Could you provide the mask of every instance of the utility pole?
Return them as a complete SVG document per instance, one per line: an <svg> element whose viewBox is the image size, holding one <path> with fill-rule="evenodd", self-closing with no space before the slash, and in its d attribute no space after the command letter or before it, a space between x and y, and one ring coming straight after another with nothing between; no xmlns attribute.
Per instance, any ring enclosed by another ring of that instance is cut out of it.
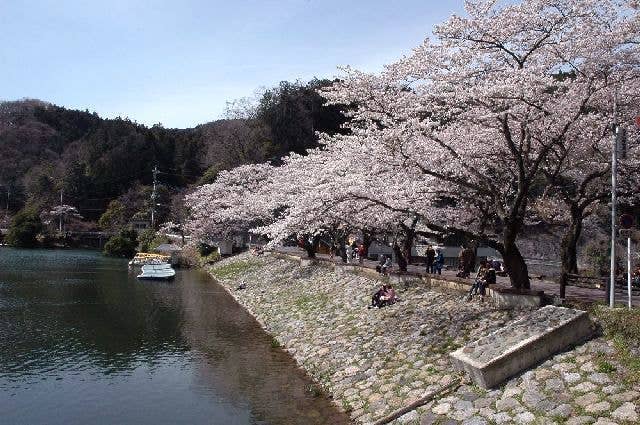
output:
<svg viewBox="0 0 640 425"><path fill-rule="evenodd" d="M152 229L155 229L155 211L156 207L157 189L157 176L159 172L157 166L158 165L155 165L152 171L153 175L153 188L151 198L152 203L151 214L151 225Z"/></svg>
<svg viewBox="0 0 640 425"><path fill-rule="evenodd" d="M628 309L631 310L632 308L632 290L631 267L631 239L630 234L627 238L627 281L628 303Z"/></svg>
<svg viewBox="0 0 640 425"><path fill-rule="evenodd" d="M62 233L63 229L63 217L64 213L62 208L63 204L63 189L61 189L60 192L60 204L61 210L60 208L59 223L59 233Z"/></svg>

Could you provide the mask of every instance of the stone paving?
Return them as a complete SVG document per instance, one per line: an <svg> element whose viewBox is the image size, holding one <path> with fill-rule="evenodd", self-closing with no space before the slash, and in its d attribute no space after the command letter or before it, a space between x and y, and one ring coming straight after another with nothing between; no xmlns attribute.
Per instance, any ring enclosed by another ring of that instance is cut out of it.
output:
<svg viewBox="0 0 640 425"><path fill-rule="evenodd" d="M381 309L367 309L372 295L381 283L376 280L349 274L337 274L327 266L311 265L302 267L293 261L264 256L256 257L245 254L220 261L210 271L275 339L316 381L340 408L348 412L355 423L371 423L457 378L448 358L448 353L531 312L523 310L499 310L489 303L463 302L461 294L435 291L420 287L396 288L400 302ZM495 390L484 390L465 383L454 392L406 414L394 422L400 424L499 424L503 423L572 424L639 424L640 383L626 381L623 367L611 360L612 346L604 338L597 338L569 352L559 354Z"/></svg>

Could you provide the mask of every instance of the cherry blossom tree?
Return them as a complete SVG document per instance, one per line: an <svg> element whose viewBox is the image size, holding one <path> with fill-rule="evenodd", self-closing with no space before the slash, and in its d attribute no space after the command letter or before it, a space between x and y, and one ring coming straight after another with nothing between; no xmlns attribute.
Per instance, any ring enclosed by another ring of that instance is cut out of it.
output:
<svg viewBox="0 0 640 425"><path fill-rule="evenodd" d="M565 297L565 289L571 274L578 274L577 254L578 243L582 233L584 220L597 212L599 206L609 205L611 197L611 149L615 142L609 131L606 131L598 137L593 136L583 140L580 149L560 150L556 152L557 156L549 168L544 168L546 186L543 196L536 201L536 209L540 216L549 222L563 223L566 229L560 244L561 273L559 278L561 299ZM637 189L640 185L640 145L635 144L627 147L618 165L618 195L627 202L637 201ZM628 115L625 121L630 121ZM627 112L633 109L628 107Z"/></svg>
<svg viewBox="0 0 640 425"><path fill-rule="evenodd" d="M404 233L403 249L406 258L416 233L455 234L474 239L500 251L514 288L530 288L528 270L516 242L528 222L539 219L541 199L549 205L575 204L583 210L574 216L582 220L594 202L602 201L611 128L614 98L618 99L617 118L624 120L633 115L639 91L638 50L639 19L635 3L606 0L524 0L517 4L495 1L466 1L467 17L454 16L434 30L434 37L377 75L346 68L343 80L322 91L329 105L348 105L346 134L321 135L322 146L305 156L291 155L281 167L258 166L242 167L220 175L214 184L202 187L188 198L194 215L192 231L223 234L231 229L250 229L268 235L275 244L293 234L313 236L348 226ZM579 236L578 227L568 232Z"/></svg>
<svg viewBox="0 0 640 425"><path fill-rule="evenodd" d="M202 186L187 196L185 202L191 213L190 219L185 225L185 229L196 239L223 238L247 231L256 226L272 220L275 216L270 208L272 203L266 203L260 200L265 199L256 195L264 192L264 184L271 174L273 167L267 164L253 164L240 166L228 171L222 171L213 183Z"/></svg>
<svg viewBox="0 0 640 425"><path fill-rule="evenodd" d="M62 205L58 205L54 207L50 211L43 213L43 221L48 224L55 220L59 221L58 222L59 231L61 234L64 230L64 225L69 218L81 219L82 217L78 212L76 208L70 205L64 204Z"/></svg>
<svg viewBox="0 0 640 425"><path fill-rule="evenodd" d="M529 281L526 264L517 246L517 240L531 213L530 204L545 167L553 168L554 163L562 162L561 151L582 149L580 141L600 137L611 124L614 92L623 100L636 97L638 16L632 4L590 0L525 0L517 4L506 4L496 1L465 2L468 17L455 16L434 30L434 41L428 40L407 57L389 66L377 76L346 69L345 80L324 92L330 102L355 105L349 112L354 139L367 140L366 150L381 145L387 154L382 162L403 164L396 170L410 182L428 184L431 191L422 191L420 208L414 208L432 229L467 234L498 250L502 255L514 288L529 288Z"/></svg>

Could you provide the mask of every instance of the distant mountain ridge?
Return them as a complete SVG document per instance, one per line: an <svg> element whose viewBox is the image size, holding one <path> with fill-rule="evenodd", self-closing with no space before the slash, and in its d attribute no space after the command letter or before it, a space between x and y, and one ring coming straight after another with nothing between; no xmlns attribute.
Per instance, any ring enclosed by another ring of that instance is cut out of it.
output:
<svg viewBox="0 0 640 425"><path fill-rule="evenodd" d="M85 218L96 221L107 208L110 201L124 195L135 185L149 186L152 181L152 169L156 164L162 172L160 182L171 191L178 191L195 184L212 181L219 171L240 165L276 159L291 151L302 152L317 145L316 131L339 131L344 120L338 108L322 106L324 101L315 90L332 82L324 80L314 80L306 84L282 82L280 86L266 92L249 114L214 121L186 129L167 129L158 124L150 127L122 118L106 119L88 111L72 110L37 99L0 102L0 207L5 208L7 191L10 212L16 212L26 206L41 211L59 203L62 190L64 202L77 207Z"/></svg>

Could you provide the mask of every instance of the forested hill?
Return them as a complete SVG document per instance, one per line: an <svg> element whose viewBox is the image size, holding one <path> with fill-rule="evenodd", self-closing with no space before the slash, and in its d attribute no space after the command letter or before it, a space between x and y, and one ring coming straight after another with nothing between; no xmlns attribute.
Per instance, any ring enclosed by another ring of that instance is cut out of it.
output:
<svg viewBox="0 0 640 425"><path fill-rule="evenodd" d="M266 92L257 102L230 113L228 119L215 121L188 129L167 129L159 125L148 127L126 119L105 119L87 111L70 110L38 100L25 100L0 103L0 206L6 209L7 191L10 213L26 208L43 211L59 203L61 190L64 202L77 208L86 221L96 221L107 209L111 201L119 198L135 208L127 213L143 219L148 215L148 187L152 181L152 169L156 164L161 172L159 177L166 206L161 214L170 215L171 196L192 185L212 180L219 171L246 163L274 160L291 151L301 152L318 144L314 131L338 132L344 120L337 107L323 107L323 100L315 90L331 81L314 80L306 84L285 82Z"/></svg>

